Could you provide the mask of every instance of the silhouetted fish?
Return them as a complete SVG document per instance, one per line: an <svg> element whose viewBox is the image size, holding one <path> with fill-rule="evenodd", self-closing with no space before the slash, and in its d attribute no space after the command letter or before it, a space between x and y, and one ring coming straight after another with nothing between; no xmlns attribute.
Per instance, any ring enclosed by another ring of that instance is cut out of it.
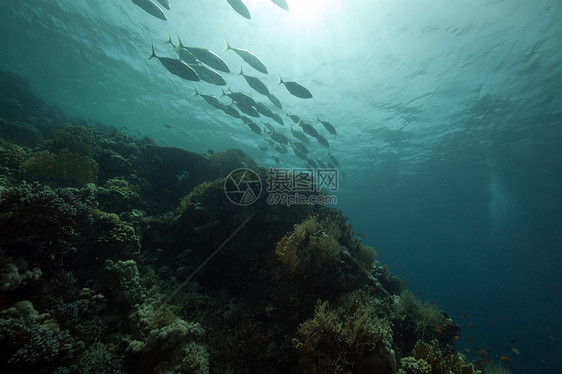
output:
<svg viewBox="0 0 562 374"><path fill-rule="evenodd" d="M225 40L225 51L232 50L236 53L247 63L255 69L265 74L268 74L268 71L266 67L256 55L248 50L231 47Z"/></svg>
<svg viewBox="0 0 562 374"><path fill-rule="evenodd" d="M275 121L282 126L284 126L284 122L282 118L277 113L273 113L273 116L271 118Z"/></svg>
<svg viewBox="0 0 562 374"><path fill-rule="evenodd" d="M274 113L266 106L263 103L259 102L256 101L255 106L255 107L260 114L273 119L273 117Z"/></svg>
<svg viewBox="0 0 562 374"><path fill-rule="evenodd" d="M151 0L133 0L134 5L135 4L144 10L148 13L156 17L165 21L167 20L167 18L165 14L161 8L155 3Z"/></svg>
<svg viewBox="0 0 562 374"><path fill-rule="evenodd" d="M279 99L272 94L270 93L268 96L269 100L277 107L280 109L283 109L282 103L279 100Z"/></svg>
<svg viewBox="0 0 562 374"><path fill-rule="evenodd" d="M272 0L273 3L277 5L281 8L287 11L289 11L289 8L287 3L286 0Z"/></svg>
<svg viewBox="0 0 562 374"><path fill-rule="evenodd" d="M152 53L149 59L156 57L164 66L169 72L184 79L192 81L199 81L200 79L195 70L180 60L175 58L161 57L157 56L154 51L154 47L152 44Z"/></svg>
<svg viewBox="0 0 562 374"><path fill-rule="evenodd" d="M305 134L299 131L295 131L291 125L291 132L294 137L299 140L307 144L309 144L309 141Z"/></svg>
<svg viewBox="0 0 562 374"><path fill-rule="evenodd" d="M209 68L208 68L201 64L187 64L199 75L200 79L206 82L216 85L225 86L226 82L220 74Z"/></svg>
<svg viewBox="0 0 562 374"><path fill-rule="evenodd" d="M317 116L318 122L319 122L325 127L327 131L334 135L337 135L337 131L333 125L329 122L320 120L319 116L318 118Z"/></svg>
<svg viewBox="0 0 562 374"><path fill-rule="evenodd" d="M202 63L207 65L212 68L216 69L223 72L230 72L230 70L225 62L215 53L206 48L190 47L182 47L189 51L193 55Z"/></svg>
<svg viewBox="0 0 562 374"><path fill-rule="evenodd" d="M227 0L227 1L234 10L238 13L244 17L248 19L252 19L249 11L245 4L240 0Z"/></svg>
<svg viewBox="0 0 562 374"><path fill-rule="evenodd" d="M285 82L280 76L278 84L284 84L287 89L292 95L297 97L306 99L307 98L312 98L312 95L309 90L304 87L301 85L295 82L289 81Z"/></svg>
<svg viewBox="0 0 562 374"><path fill-rule="evenodd" d="M255 106L256 104L252 97L246 94L238 92L233 92L229 90L229 92L225 92L223 89L221 97L226 95L236 102L242 105L247 106Z"/></svg>
<svg viewBox="0 0 562 374"><path fill-rule="evenodd" d="M225 104L216 97L211 95L202 94L197 91L197 89L195 89L195 95L198 96L202 97L207 103L215 107L216 108L224 111L225 109Z"/></svg>
<svg viewBox="0 0 562 374"><path fill-rule="evenodd" d="M309 135L314 137L318 137L319 135L319 134L315 128L311 125L306 123L304 123L301 119L297 125L301 126L301 127L305 133Z"/></svg>
<svg viewBox="0 0 562 374"><path fill-rule="evenodd" d="M335 164L337 167L339 164L339 163L337 159L329 152L328 154L330 158L334 165Z"/></svg>
<svg viewBox="0 0 562 374"><path fill-rule="evenodd" d="M266 85L258 78L253 76L249 76L244 74L242 69L241 67L240 73L237 75L242 75L245 79L250 87L259 93L263 95L268 96L270 95L269 91Z"/></svg>
<svg viewBox="0 0 562 374"><path fill-rule="evenodd" d="M318 143L325 147L329 147L329 142L321 135L319 133L316 137Z"/></svg>
<svg viewBox="0 0 562 374"><path fill-rule="evenodd" d="M241 118L241 117L238 111L231 105L225 105L225 107L223 110L225 113L235 118Z"/></svg>
<svg viewBox="0 0 562 374"><path fill-rule="evenodd" d="M170 7L169 0L157 0L159 3L167 9L170 10Z"/></svg>

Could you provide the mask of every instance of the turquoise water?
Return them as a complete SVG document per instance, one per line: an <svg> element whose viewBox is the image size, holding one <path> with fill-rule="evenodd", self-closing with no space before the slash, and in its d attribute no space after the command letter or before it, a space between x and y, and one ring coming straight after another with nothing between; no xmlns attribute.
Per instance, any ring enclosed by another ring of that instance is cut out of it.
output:
<svg viewBox="0 0 562 374"><path fill-rule="evenodd" d="M195 90L220 97L221 88L204 82L188 82L170 74L156 59L148 60L153 43L158 56L175 56L172 47L164 42L170 34L175 44L177 34L186 46L211 48L229 65L231 73L221 73L233 91L251 92L244 78L236 75L242 66L245 74L258 76L284 105L279 111L258 93L251 93L284 117L285 127L274 127L289 136L290 119L282 114L296 114L314 125L317 116L334 124L339 132L335 138L317 124L346 175L338 191L338 205L379 252L380 260L387 263L413 288L440 304L455 318L464 310L476 326L474 338L513 358L510 369L534 373L555 372L556 354L561 351L562 327L557 316L561 309L562 221L562 91L562 4L558 1L446 1L310 1L310 8L290 1L288 13L268 1L245 1L253 17L245 20L223 0L172 1L167 21L158 20L129 1L5 0L0 11L1 69L29 78L33 93L70 115L109 123L135 136L151 135L162 145L181 147L196 152L241 148L263 166L276 166L271 150L261 151L257 145L268 145L263 137L193 95ZM268 76L255 70L232 51L223 51L225 39L232 46L253 51L268 68ZM312 91L313 99L299 99L277 84L280 74L284 80L296 81ZM292 154L278 155L282 167L303 167L303 162ZM315 143L310 148L318 160L327 160L327 149ZM517 339L520 357L503 348Z"/></svg>

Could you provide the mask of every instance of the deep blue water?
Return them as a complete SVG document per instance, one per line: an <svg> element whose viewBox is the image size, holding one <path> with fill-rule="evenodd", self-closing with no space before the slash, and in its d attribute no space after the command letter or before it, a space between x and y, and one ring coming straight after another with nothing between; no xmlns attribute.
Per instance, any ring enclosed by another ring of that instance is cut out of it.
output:
<svg viewBox="0 0 562 374"><path fill-rule="evenodd" d="M275 166L271 152L261 152L256 146L265 144L262 138L192 95L195 87L202 92L220 96L220 88L204 83L185 82L171 75L155 60L148 60L151 42L159 55L173 56L173 50L162 41L177 33L185 44L213 49L231 66L232 74L224 74L230 88L247 92L249 88L237 73L244 62L231 51L221 52L225 39L234 46L250 49L269 67L267 77L244 64L244 73L259 76L284 104L283 113L297 114L314 124L317 115L339 127L338 137L329 137L331 151L347 176L341 180L337 205L379 253L378 259L427 299L439 304L463 327L457 347L471 349L470 358L484 344L496 355L509 355L514 361L506 364L514 372L557 373L562 337L562 270L562 22L562 4L559 0L521 1L415 1L288 1L292 10L287 13L267 1L246 0L253 20L245 20L223 0L172 1L167 22L150 16L130 1L5 0L0 11L1 68L28 77L33 91L50 104L61 107L67 114L111 123L138 137L149 134L162 143L200 152L241 147L263 166ZM276 84L280 75L309 87L314 99L298 99ZM301 160L291 154L281 157L281 167L303 167ZM325 161L328 152L316 145L315 157ZM289 118L284 116L286 126L278 131L288 133ZM503 346L518 348L520 356ZM461 321L461 310L468 316Z"/></svg>

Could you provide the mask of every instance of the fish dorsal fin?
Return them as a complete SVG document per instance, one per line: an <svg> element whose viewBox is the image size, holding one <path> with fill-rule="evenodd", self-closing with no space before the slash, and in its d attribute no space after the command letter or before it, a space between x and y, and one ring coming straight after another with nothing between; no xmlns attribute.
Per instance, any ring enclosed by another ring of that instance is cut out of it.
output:
<svg viewBox="0 0 562 374"><path fill-rule="evenodd" d="M178 44L175 48L176 51L181 50L179 49L185 48L178 34L176 34L178 40Z"/></svg>
<svg viewBox="0 0 562 374"><path fill-rule="evenodd" d="M165 41L163 42L166 44L170 44L175 47L173 44L172 39L171 41L171 36L172 35L168 34L168 39Z"/></svg>

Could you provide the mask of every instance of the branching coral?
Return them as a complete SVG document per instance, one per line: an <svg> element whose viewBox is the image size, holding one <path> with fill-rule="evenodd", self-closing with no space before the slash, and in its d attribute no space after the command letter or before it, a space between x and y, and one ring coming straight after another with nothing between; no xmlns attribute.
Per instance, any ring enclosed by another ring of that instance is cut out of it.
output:
<svg viewBox="0 0 562 374"><path fill-rule="evenodd" d="M340 251L340 245L334 237L328 235L325 231L334 232L333 226L329 226L330 230L325 230L324 226L317 221L316 217L308 219L297 225L295 225L293 233L288 236L284 236L277 244L276 249L276 253L281 261L288 265L290 271L295 271L299 266L306 267L320 267L337 259Z"/></svg>
<svg viewBox="0 0 562 374"><path fill-rule="evenodd" d="M41 151L36 153L21 164L22 170L27 174L57 179L68 179L77 181L83 183L96 183L99 166L94 160L87 156L76 153L69 152L68 150L62 150L58 155L47 151Z"/></svg>
<svg viewBox="0 0 562 374"><path fill-rule="evenodd" d="M376 318L371 307L367 304L363 303L350 308L336 308L330 307L329 303L318 301L313 317L300 325L297 332L297 336L293 341L293 345L301 354L299 364L301 371L307 373L330 372L345 372L353 368L357 372L391 373L395 371L396 364L393 350L391 349L392 335L388 321Z"/></svg>

